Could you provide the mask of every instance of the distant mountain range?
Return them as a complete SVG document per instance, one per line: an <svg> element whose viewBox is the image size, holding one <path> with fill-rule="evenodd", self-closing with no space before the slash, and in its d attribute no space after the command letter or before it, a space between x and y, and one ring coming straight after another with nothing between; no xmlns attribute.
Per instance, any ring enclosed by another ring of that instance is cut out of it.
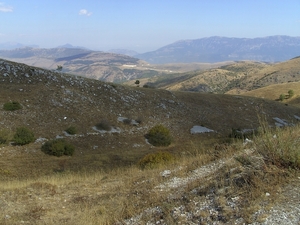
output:
<svg viewBox="0 0 300 225"><path fill-rule="evenodd" d="M207 63L226 61L232 61L247 60L271 62L284 61L300 55L300 37L280 36L272 36L260 38L234 38L213 36L215 37L211 37L192 40L183 40L163 47L155 51L149 52L143 54L135 55L138 58L154 64L173 63L209 62Z"/></svg>
<svg viewBox="0 0 300 225"><path fill-rule="evenodd" d="M205 38L190 40L182 40L165 46L153 51L140 54L134 51L125 49L112 49L106 52L131 56L146 61L151 64L182 63L192 63L196 62L211 63L227 61L236 61L247 60L269 62L274 62L285 61L300 55L300 37L294 37L279 35L277 36L273 36L254 38L235 38L214 36ZM20 48L29 47L39 48L36 44L30 46L12 42L0 43L0 48L1 56L10 57L12 53L14 58L24 58L24 53ZM62 48L65 49L77 49L74 51L82 50L91 52L92 50L79 46L74 46L70 44L65 44L52 49ZM18 51L12 52L3 52L3 50L13 50L18 48Z"/></svg>
<svg viewBox="0 0 300 225"><path fill-rule="evenodd" d="M14 42L7 42L3 43L0 43L0 50L10 50L18 48L31 47L37 48L40 46L36 45L25 45L20 43Z"/></svg>

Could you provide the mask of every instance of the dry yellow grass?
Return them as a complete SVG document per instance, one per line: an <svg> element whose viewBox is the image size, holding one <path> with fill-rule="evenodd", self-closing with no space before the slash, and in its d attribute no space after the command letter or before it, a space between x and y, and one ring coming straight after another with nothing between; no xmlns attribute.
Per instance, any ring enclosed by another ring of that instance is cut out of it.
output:
<svg viewBox="0 0 300 225"><path fill-rule="evenodd" d="M20 180L0 183L1 201L8 205L2 210L4 217L0 218L0 223L9 225L18 223L41 224L79 224L83 225L102 224L123 224L126 220L129 224L136 223L144 223L161 220L168 224L183 222L187 221L185 217L178 217L176 210L186 210L194 215L189 220L204 223L210 223L216 221L231 223L241 217L245 223L262 222L268 215L268 209L275 204L281 188L298 172L276 166L267 160L265 162L259 153L255 151L251 153L245 150L241 142L236 142L231 145L225 145L222 151L218 155L214 154L215 149L203 149L191 142L185 151L190 153L179 157L173 165L164 166L149 170L141 170L134 166L124 169L118 169L108 172L96 172L92 173L78 172L65 172L36 179ZM178 183L179 187L169 188L156 188L163 184L170 182L174 178L184 181L198 169L204 167L211 162L216 163L223 162L218 169L209 165L211 172L182 184ZM265 140L265 135L257 137L250 147L261 148L260 141ZM209 195L209 208L205 208L197 212L198 206L206 202ZM289 130L280 130L281 138L287 137L290 132ZM167 170L172 171L168 177L162 177L161 172ZM296 133L300 130L298 126L290 129ZM291 142L286 142L286 147L293 146ZM268 138L273 131L268 129ZM296 134L295 141L300 138ZM268 192L272 197L265 196ZM234 203L235 207L229 205Z"/></svg>
<svg viewBox="0 0 300 225"><path fill-rule="evenodd" d="M293 90L295 95L290 98L284 100L283 103L286 103L294 105L298 107L300 107L300 82L290 82L288 83L269 85L269 86L257 89L243 93L243 95L248 96L250 96L262 98L273 100L278 100L280 95L282 94L287 95L289 90Z"/></svg>

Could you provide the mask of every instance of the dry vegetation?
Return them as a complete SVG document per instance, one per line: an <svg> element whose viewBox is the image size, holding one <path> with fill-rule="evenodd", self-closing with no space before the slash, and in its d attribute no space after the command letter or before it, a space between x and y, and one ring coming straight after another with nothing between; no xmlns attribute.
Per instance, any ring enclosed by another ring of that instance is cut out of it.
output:
<svg viewBox="0 0 300 225"><path fill-rule="evenodd" d="M211 224L215 222L222 224L258 222L266 218L284 183L298 176L299 161L299 126L287 127L280 129L270 129L263 124L267 123L274 127L276 117L288 124L296 124L299 116L299 108L277 102L253 97L179 92L122 86L44 70L1 60L0 65L0 105L15 101L20 103L23 108L13 111L0 110L0 134L5 134L8 141L0 142L0 198L1 224L144 224L156 224L158 220L163 224L175 224L182 223ZM58 138L62 138L75 146L74 156L57 157L44 154L41 150L42 143ZM162 124L170 130L173 142L167 147L154 147L147 143L144 136L156 124ZM264 128L258 137L246 145L241 141L234 141L228 137L232 128L247 129L257 129L259 126ZM169 163L160 163L147 169L142 169L137 165L141 159L150 153L166 152L173 156ZM21 146L15 146L10 142L17 128L23 126L29 127L37 138L35 142ZM195 124L207 127L216 132L191 135L190 130ZM106 120L111 128L109 132L96 129L98 124ZM280 149L284 154L272 158L274 152L269 152L270 149ZM76 134L65 132L71 127L76 128ZM257 113L264 114L264 123L259 120Z"/></svg>
<svg viewBox="0 0 300 225"><path fill-rule="evenodd" d="M177 75L175 80L171 76L160 77L156 81L152 81L154 85L160 88L174 91L178 91L211 92L216 93L239 94L244 93L259 88L265 87L271 85L292 82L299 82L299 66L300 58L298 57L287 61L274 64L269 64L260 62L242 61L233 63L216 68L203 71L185 73L180 75Z"/></svg>
<svg viewBox="0 0 300 225"><path fill-rule="evenodd" d="M99 172L90 173L65 171L38 179L14 180L7 182L1 182L0 186L3 217L0 220L2 224L15 224L19 223L38 224L79 224L83 225L98 224L156 224L158 220L163 224L194 223L199 224L211 224L215 222L222 224L239 224L256 222L261 223L268 218L271 208L276 205L279 194L283 192L282 188L286 182L297 179L300 159L299 146L298 148L300 127L273 130L263 126L266 130L245 146L240 142L236 142L230 145L219 145L209 149L190 143L173 164L159 166L151 169L142 170L135 166L124 169L118 169L108 172ZM272 150L283 149L286 155L297 156L298 163L291 168L279 158L269 155L269 146L265 143L272 144Z"/></svg>

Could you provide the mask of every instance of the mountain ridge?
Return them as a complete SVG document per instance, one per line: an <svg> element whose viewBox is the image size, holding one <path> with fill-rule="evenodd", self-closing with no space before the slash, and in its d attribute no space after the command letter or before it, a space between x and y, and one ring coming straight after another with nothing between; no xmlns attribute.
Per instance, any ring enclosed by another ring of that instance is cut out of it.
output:
<svg viewBox="0 0 300 225"><path fill-rule="evenodd" d="M163 63L190 62L210 62L208 63L224 61L247 60L272 62L288 60L300 54L300 37L293 37L281 35L275 35L277 36L272 36L253 38L243 38L227 37L215 36L197 39L181 40L162 47L154 51L141 54L134 56L151 63L155 63L159 64Z"/></svg>

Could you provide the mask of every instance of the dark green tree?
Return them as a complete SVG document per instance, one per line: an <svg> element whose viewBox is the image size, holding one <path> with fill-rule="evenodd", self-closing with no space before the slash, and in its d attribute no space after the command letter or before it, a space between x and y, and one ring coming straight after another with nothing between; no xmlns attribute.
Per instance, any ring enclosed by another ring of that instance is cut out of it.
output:
<svg viewBox="0 0 300 225"><path fill-rule="evenodd" d="M136 80L135 83L137 86L138 87L139 87L140 81L138 80Z"/></svg>

